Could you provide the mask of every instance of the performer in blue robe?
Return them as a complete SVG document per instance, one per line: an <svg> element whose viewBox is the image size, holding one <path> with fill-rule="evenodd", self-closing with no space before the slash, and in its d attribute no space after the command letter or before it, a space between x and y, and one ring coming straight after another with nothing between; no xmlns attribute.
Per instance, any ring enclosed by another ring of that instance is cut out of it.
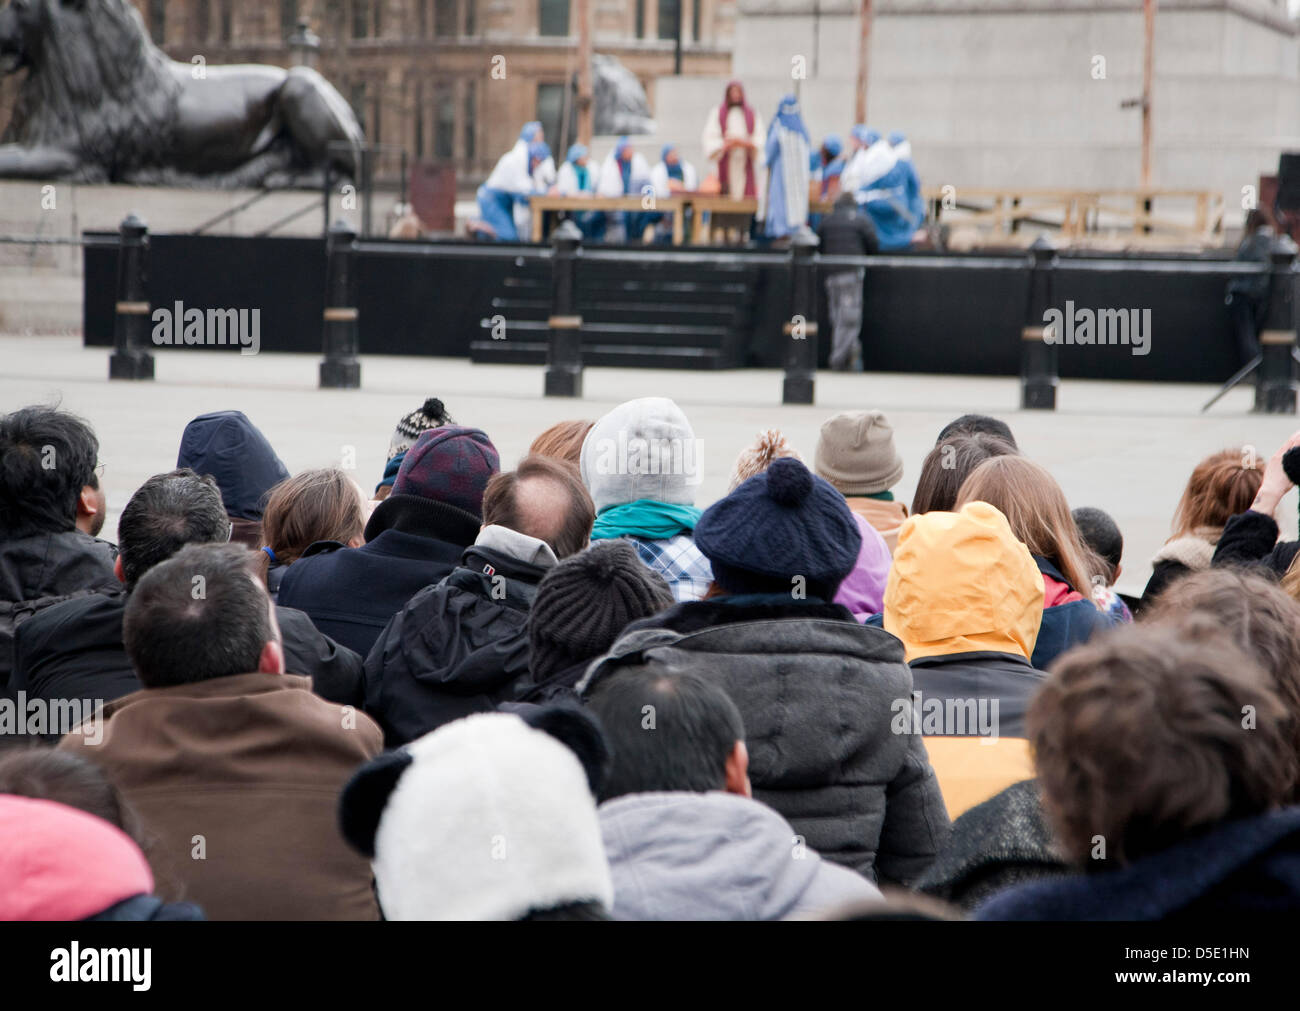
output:
<svg viewBox="0 0 1300 1011"><path fill-rule="evenodd" d="M530 146L543 141L543 130L540 123L534 121L525 125L513 147L499 159L493 171L476 193L481 219L492 228L498 241L519 241L520 237L514 214L516 203L525 203L534 190L533 170L535 166L530 157Z"/></svg>
<svg viewBox="0 0 1300 1011"><path fill-rule="evenodd" d="M901 131L894 131L889 134L888 139L900 163L907 173L907 195L915 226L917 229L924 225L927 213L926 206L912 156L910 143Z"/></svg>
<svg viewBox="0 0 1300 1011"><path fill-rule="evenodd" d="M801 116L797 98L789 93L781 101L776 115L769 128L765 151L765 159L768 172L763 229L763 235L770 239L788 236L807 223L809 204L811 141Z"/></svg>

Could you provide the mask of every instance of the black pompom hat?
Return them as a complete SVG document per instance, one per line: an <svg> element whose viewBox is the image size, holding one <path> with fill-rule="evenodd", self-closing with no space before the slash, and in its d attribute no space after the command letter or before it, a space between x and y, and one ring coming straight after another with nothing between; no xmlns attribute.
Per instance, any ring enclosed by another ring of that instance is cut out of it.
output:
<svg viewBox="0 0 1300 1011"><path fill-rule="evenodd" d="M807 596L829 601L857 561L861 545L861 533L843 496L827 481L811 473L804 464L792 458L781 458L704 511L694 530L695 543L711 563L715 582L732 594L770 593L793 594L801 587Z"/></svg>

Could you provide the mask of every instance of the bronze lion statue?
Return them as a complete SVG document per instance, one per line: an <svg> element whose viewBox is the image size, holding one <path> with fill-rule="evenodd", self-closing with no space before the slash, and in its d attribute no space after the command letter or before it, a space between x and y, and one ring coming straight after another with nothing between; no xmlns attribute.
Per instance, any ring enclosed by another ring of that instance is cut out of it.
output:
<svg viewBox="0 0 1300 1011"><path fill-rule="evenodd" d="M319 73L301 66L289 70L267 65L204 66L173 62L152 43L135 8L126 0L12 0L0 10L0 74L25 73L9 123L0 139L0 178L57 179L88 183L110 182L230 187L286 186L317 180L327 164L342 175L355 176L364 135L348 103Z"/></svg>

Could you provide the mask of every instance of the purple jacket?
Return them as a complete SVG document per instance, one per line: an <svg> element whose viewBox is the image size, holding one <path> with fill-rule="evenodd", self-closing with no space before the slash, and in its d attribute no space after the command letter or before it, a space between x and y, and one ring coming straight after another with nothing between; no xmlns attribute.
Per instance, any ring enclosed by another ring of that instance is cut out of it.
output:
<svg viewBox="0 0 1300 1011"><path fill-rule="evenodd" d="M892 558L888 547L882 535L856 512L854 516L862 536L862 545L854 568L841 584L832 602L846 606L860 622L865 622L867 617L883 610L883 598Z"/></svg>

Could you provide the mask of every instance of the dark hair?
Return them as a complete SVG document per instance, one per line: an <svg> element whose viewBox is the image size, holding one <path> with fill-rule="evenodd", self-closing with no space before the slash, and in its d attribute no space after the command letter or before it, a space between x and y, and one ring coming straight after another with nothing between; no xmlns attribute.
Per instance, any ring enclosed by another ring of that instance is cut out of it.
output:
<svg viewBox="0 0 1300 1011"><path fill-rule="evenodd" d="M275 553L276 562L287 565L297 560L310 545L318 541L336 541L344 544L363 535L365 524L360 490L344 472L337 468L322 468L304 471L282 481L271 489L263 515L261 547L269 546ZM270 558L263 550L259 564L264 573Z"/></svg>
<svg viewBox="0 0 1300 1011"><path fill-rule="evenodd" d="M546 542L560 560L575 554L587 546L595 517L594 504L575 466L546 456L534 454L524 457L513 472L504 472L493 475L485 487L482 504L483 525L500 525ZM525 481L549 482L565 494L568 503L561 505L543 496L519 494L519 484Z"/></svg>
<svg viewBox="0 0 1300 1011"><path fill-rule="evenodd" d="M707 792L724 788L726 763L737 741L744 741L744 727L739 711L724 691L703 677L694 673L661 671L629 666L617 668L595 683L587 705L601 723L613 756L598 798L601 802L627 794L658 791Z"/></svg>
<svg viewBox="0 0 1300 1011"><path fill-rule="evenodd" d="M839 193L833 203L833 209L857 209L857 203L855 195L852 192L846 191Z"/></svg>
<svg viewBox="0 0 1300 1011"><path fill-rule="evenodd" d="M146 572L127 599L122 636L129 657L144 687L163 687L256 671L264 645L275 637L268 594L253 574L254 554L246 548L231 544L190 545Z"/></svg>
<svg viewBox="0 0 1300 1011"><path fill-rule="evenodd" d="M88 423L69 413L51 407L31 406L0 416L0 538L18 538L40 533L69 531L75 529L78 499L83 488L95 480L99 443Z"/></svg>
<svg viewBox="0 0 1300 1011"><path fill-rule="evenodd" d="M934 511L953 511L957 500L959 490L969 475L978 465L995 456L1019 455L1013 444L990 434L977 432L972 434L958 434L940 442L928 453L923 462L911 508L912 516Z"/></svg>
<svg viewBox="0 0 1300 1011"><path fill-rule="evenodd" d="M613 919L603 905L595 901L565 903L567 904L543 910L532 910L520 918L520 921L609 921Z"/></svg>
<svg viewBox="0 0 1300 1011"><path fill-rule="evenodd" d="M1296 756L1283 730L1284 708L1269 684L1270 678L1224 633L1215 638L1187 635L1178 623L1118 627L1062 655L1030 704L1026 726L1035 759L1046 816L1066 861L1095 870L1125 865L1230 820L1258 815L1284 804L1295 780ZM1102 842L1106 860L1091 859Z"/></svg>
<svg viewBox="0 0 1300 1011"><path fill-rule="evenodd" d="M984 414L965 414L947 424L936 439L936 446L958 435L969 435L982 434L994 436L1005 442L1018 452L1018 445L1011 430L1007 424L999 419Z"/></svg>
<svg viewBox="0 0 1300 1011"><path fill-rule="evenodd" d="M1273 686L1287 711L1283 726L1293 752L1300 757L1300 606L1281 586L1263 575L1227 566L1191 573L1174 580L1142 614L1143 623L1175 622L1185 638L1200 640L1227 634L1272 677ZM1300 802L1300 777L1292 790L1292 802Z"/></svg>
<svg viewBox="0 0 1300 1011"><path fill-rule="evenodd" d="M232 524L225 511L220 491L214 479L209 475L200 476L190 469L184 468L151 477L134 493L124 509L118 524L119 551L126 585L131 590L146 572L188 544L223 543L229 539Z"/></svg>
<svg viewBox="0 0 1300 1011"><path fill-rule="evenodd" d="M0 756L0 793L56 802L89 813L119 828L139 844L143 841L139 822L116 788L97 764L75 754L46 747L25 747L11 750Z"/></svg>
<svg viewBox="0 0 1300 1011"><path fill-rule="evenodd" d="M1073 510L1071 514L1081 538L1088 547L1110 566L1110 578L1109 582L1113 583L1122 558L1123 546L1122 533L1113 518L1103 510L1092 507L1080 507Z"/></svg>

